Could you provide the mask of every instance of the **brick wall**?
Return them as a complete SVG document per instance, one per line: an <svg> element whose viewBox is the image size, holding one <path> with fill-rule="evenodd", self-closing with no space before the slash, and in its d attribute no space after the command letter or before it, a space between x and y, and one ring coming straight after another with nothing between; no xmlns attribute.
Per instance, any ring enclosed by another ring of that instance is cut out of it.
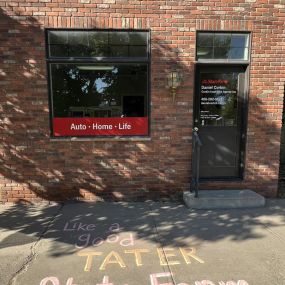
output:
<svg viewBox="0 0 285 285"><path fill-rule="evenodd" d="M283 0L210 0L206 1L182 0L150 1L146 0L19 0L0 2L0 155L0 172L1 202L77 199L91 200L111 198L115 199L134 200L144 197L156 198L165 195L172 195L188 189L191 176L191 138L196 30L236 30L252 32L252 51L251 56L248 131L246 154L245 179L240 182L226 182L202 184L202 188L216 188L231 189L250 188L268 196L276 196L279 164L280 135L285 75L285 5ZM49 122L48 89L46 76L45 45L44 28L151 28L152 46L151 99L151 140L145 141L96 140L74 141L54 141L49 138ZM183 74L184 82L178 93L174 104L166 85L168 72L175 65Z"/></svg>

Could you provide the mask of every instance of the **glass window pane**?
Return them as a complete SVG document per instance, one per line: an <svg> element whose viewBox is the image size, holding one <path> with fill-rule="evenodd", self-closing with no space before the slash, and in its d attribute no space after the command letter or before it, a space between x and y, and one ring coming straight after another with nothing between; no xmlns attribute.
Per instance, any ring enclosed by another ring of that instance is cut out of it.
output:
<svg viewBox="0 0 285 285"><path fill-rule="evenodd" d="M92 47L93 45L97 46L98 45L102 46L103 45L108 45L108 32L100 31L90 31L92 32L88 32L88 37L90 46Z"/></svg>
<svg viewBox="0 0 285 285"><path fill-rule="evenodd" d="M129 56L134 57L147 57L147 46L130 46L129 52Z"/></svg>
<svg viewBox="0 0 285 285"><path fill-rule="evenodd" d="M231 47L248 47L249 41L249 35L247 34L232 34L231 45Z"/></svg>
<svg viewBox="0 0 285 285"><path fill-rule="evenodd" d="M128 55L128 46L110 46L110 56L113 57L127 57Z"/></svg>
<svg viewBox="0 0 285 285"><path fill-rule="evenodd" d="M235 126L237 123L237 104L238 72L233 72L231 73L201 73L200 90L201 94L200 99L200 123L203 127L205 125L218 126Z"/></svg>
<svg viewBox="0 0 285 285"><path fill-rule="evenodd" d="M68 33L68 44L71 45L83 45L88 46L89 43L88 38L88 32L78 31L75 32L71 31L69 32Z"/></svg>
<svg viewBox="0 0 285 285"><path fill-rule="evenodd" d="M248 60L248 48L232 48L229 53L229 58L231 59L235 59Z"/></svg>
<svg viewBox="0 0 285 285"><path fill-rule="evenodd" d="M147 51L148 37L148 32L131 32L123 31L125 32L91 31L49 31L49 40L50 46L49 50L50 56L59 57L109 57L107 56L116 57L147 57L148 55ZM64 47L60 47L60 45L65 45Z"/></svg>
<svg viewBox="0 0 285 285"><path fill-rule="evenodd" d="M73 57L81 57L90 56L91 51L89 47L85 45L82 45L78 44L76 45L69 45L69 52L68 56Z"/></svg>
<svg viewBox="0 0 285 285"><path fill-rule="evenodd" d="M217 47L229 47L231 43L231 34L215 34L214 39L214 46Z"/></svg>
<svg viewBox="0 0 285 285"><path fill-rule="evenodd" d="M110 32L109 35L109 44L114 45L128 45L129 43L129 33L125 32Z"/></svg>
<svg viewBox="0 0 285 285"><path fill-rule="evenodd" d="M53 111L54 117L147 117L147 64L104 64L99 65L77 64L51 64L51 73L53 104Z"/></svg>
<svg viewBox="0 0 285 285"><path fill-rule="evenodd" d="M67 44L68 40L68 32L64 31L49 31L49 44Z"/></svg>
<svg viewBox="0 0 285 285"><path fill-rule="evenodd" d="M197 47L197 58L200 59L212 59L213 57L213 48L211 47Z"/></svg>
<svg viewBox="0 0 285 285"><path fill-rule="evenodd" d="M130 45L145 45L145 46L147 45L147 41L148 33L146 32L129 32L129 41Z"/></svg>
<svg viewBox="0 0 285 285"><path fill-rule="evenodd" d="M56 64L54 59L49 65L50 71L52 114L52 128L54 136L134 136L148 135L148 63L128 63L138 61L131 61L131 57L141 57L143 62L148 55L148 32L110 31L87 31L49 31L47 37L49 46L48 51L50 57L63 57ZM119 63L113 63L112 57L122 57ZM97 58L91 61L89 57L106 57L102 60ZM130 58L127 62L126 57Z"/></svg>
<svg viewBox="0 0 285 285"><path fill-rule="evenodd" d="M197 46L200 47L200 46L207 47L211 47L213 46L214 34L215 33L199 33L197 39Z"/></svg>
<svg viewBox="0 0 285 285"><path fill-rule="evenodd" d="M94 46L90 47L90 56L93 57L108 57L110 55L109 48L107 45L92 45Z"/></svg>
<svg viewBox="0 0 285 285"><path fill-rule="evenodd" d="M228 59L229 57L230 47L215 47L214 50L214 58L217 59Z"/></svg>
<svg viewBox="0 0 285 285"><path fill-rule="evenodd" d="M197 33L197 59L225 59L232 60L230 59L243 60L248 60L249 46L249 34L233 33Z"/></svg>
<svg viewBox="0 0 285 285"><path fill-rule="evenodd" d="M64 57L67 56L69 54L69 50L68 45L62 45L58 44L60 45L50 45L49 49L51 57L52 56Z"/></svg>

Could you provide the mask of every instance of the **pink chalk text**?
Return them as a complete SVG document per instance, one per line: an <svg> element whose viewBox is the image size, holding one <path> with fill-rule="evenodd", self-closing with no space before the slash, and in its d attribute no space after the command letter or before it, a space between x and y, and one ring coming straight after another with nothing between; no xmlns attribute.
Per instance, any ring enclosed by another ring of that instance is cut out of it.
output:
<svg viewBox="0 0 285 285"><path fill-rule="evenodd" d="M174 285L174 284L171 280L173 276L174 275L169 272L164 272L160 273L150 274L150 285ZM214 281L207 280L203 280L201 281L195 281L194 285L250 285L244 280L238 280L237 282L233 281L220 281L217 283L212 282ZM40 285L80 285L77 283L73 283L73 279L72 277L68 278L67 282L65 283L60 283L59 279L56 277L46 277L41 281ZM104 276L102 282L103 283L96 283L96 285L117 285L111 281L110 280L109 276ZM190 285L192 284L186 283L180 283L176 285ZM127 285L129 284L125 284L123 285Z"/></svg>

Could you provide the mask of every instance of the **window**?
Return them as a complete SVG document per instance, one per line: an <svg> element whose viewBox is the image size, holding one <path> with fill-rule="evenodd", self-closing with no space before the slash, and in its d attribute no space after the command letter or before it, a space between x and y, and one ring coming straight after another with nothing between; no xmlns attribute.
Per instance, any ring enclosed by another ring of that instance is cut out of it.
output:
<svg viewBox="0 0 285 285"><path fill-rule="evenodd" d="M210 60L224 60L235 61L233 60L245 61L249 60L249 33L219 33L199 32L197 35L197 60L207 59Z"/></svg>
<svg viewBox="0 0 285 285"><path fill-rule="evenodd" d="M148 98L149 66L149 32L145 31L83 30L47 30L48 60L50 83L52 130L52 136L58 137L67 136L85 137L96 136L145 136L149 135L148 122L149 102Z"/></svg>

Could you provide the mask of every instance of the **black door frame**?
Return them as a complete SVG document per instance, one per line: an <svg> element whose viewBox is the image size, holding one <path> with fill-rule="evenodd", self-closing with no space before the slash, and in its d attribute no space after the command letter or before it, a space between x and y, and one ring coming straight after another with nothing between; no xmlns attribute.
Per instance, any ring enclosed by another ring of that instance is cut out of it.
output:
<svg viewBox="0 0 285 285"><path fill-rule="evenodd" d="M199 73L202 68L226 68L224 69L237 67L244 69L244 85L243 103L241 109L241 117L240 128L241 132L240 141L240 146L239 177L226 177L200 178L200 181L240 181L244 179L244 175L246 156L246 144L247 136L248 114L248 106L249 88L250 84L249 79L249 75L250 65L247 63L243 64L239 63L205 63L201 63L197 62L194 67L195 76L194 91L193 114L193 130L195 127L199 128L200 100L199 96L197 96L199 89ZM196 162L192 160L192 169Z"/></svg>

